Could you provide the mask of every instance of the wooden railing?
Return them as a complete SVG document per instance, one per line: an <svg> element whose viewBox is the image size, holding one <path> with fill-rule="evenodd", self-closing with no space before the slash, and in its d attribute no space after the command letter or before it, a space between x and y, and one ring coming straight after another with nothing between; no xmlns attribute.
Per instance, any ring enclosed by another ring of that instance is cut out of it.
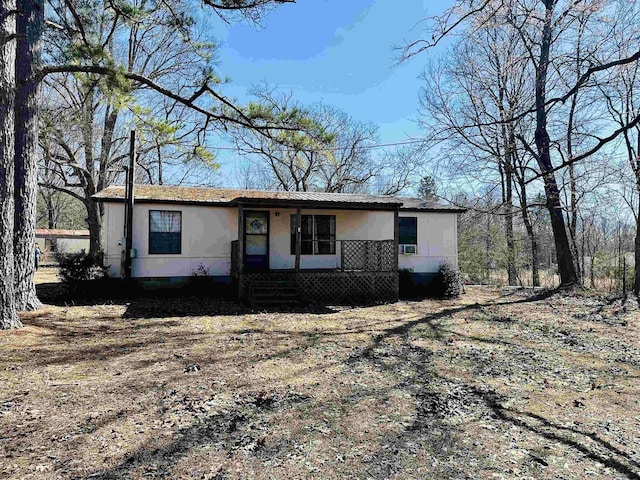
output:
<svg viewBox="0 0 640 480"><path fill-rule="evenodd" d="M341 244L341 271L356 271L385 272L396 271L398 267L398 258L394 240L388 240L376 241L374 240L338 240Z"/></svg>
<svg viewBox="0 0 640 480"><path fill-rule="evenodd" d="M334 248L334 254L329 254L337 256L340 252L340 264L337 270L342 271L367 272L393 272L398 270L398 254L394 240L336 240L335 243L340 245L340 249ZM239 271L239 266L240 258L238 248L238 241L231 241L231 275L236 275Z"/></svg>
<svg viewBox="0 0 640 480"><path fill-rule="evenodd" d="M231 265L231 276L236 278L239 271L238 267L239 265L238 239L231 242L231 259L230 257Z"/></svg>

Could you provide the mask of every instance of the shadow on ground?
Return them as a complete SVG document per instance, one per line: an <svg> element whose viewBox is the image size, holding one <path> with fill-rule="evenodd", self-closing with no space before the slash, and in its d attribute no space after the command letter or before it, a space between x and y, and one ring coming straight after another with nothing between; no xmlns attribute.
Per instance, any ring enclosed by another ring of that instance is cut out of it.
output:
<svg viewBox="0 0 640 480"><path fill-rule="evenodd" d="M367 344L356 347L350 357L327 357L342 365L347 375L355 367L363 366L393 379L392 388L407 393L415 407L415 416L399 431L382 439L371 456L363 461L360 472L352 472L354 478L374 478L380 480L405 474L418 454L427 460L422 464L431 465L431 478L486 478L493 473L504 476L506 460L489 461L480 438L477 445L462 442L464 424L456 420L465 416L506 429L516 427L551 445L559 444L571 451L579 458L601 463L621 475L634 480L640 479L640 465L631 455L595 433L580 428L561 425L543 416L509 406L509 398L489 387L463 381L437 368L436 359L443 351L426 347L415 339L427 337L432 345L445 346L456 340L482 345L491 344L504 349L516 349L526 357L536 359L535 348L519 343L519 339L485 338L455 331L443 322L454 315L479 313L488 306L524 304L545 300L555 292L549 291L530 297L512 297L493 302L452 307L409 321L386 317L384 322L369 322L356 328L338 331L300 332L283 328L265 330L258 327L226 332L231 338L269 335L275 343L287 337L302 336L305 342L277 351L269 357L255 358L245 352L254 344L247 340L243 361L266 361L291 355L313 347L324 338L384 330ZM124 457L114 466L89 472L90 478L106 479L139 478L149 475L158 478L173 478L181 461L194 450L211 449L229 458L238 452L265 464L276 456L282 457L296 453L293 442L265 440L264 428L269 419L316 400L296 394L269 391L270 385L265 385L266 391L247 394L236 399L234 404L216 413L202 415L197 422L172 434L163 445L150 441ZM111 303L127 306L122 319L114 326L100 321L85 330L49 322L43 317L34 316L30 324L50 329L64 342L73 343L78 337L108 335L120 338L116 344L79 352L86 358L98 360L128 354L132 349L155 348L164 355L177 357L174 352L162 352L162 333L180 322L169 317L225 315L233 316L257 312L236 303L218 299L176 296L154 297L120 299ZM546 458L532 451L520 466L528 477L540 478L549 465ZM343 408L352 408L365 397L376 398L386 395L384 391L364 388L352 390L352 396L339 399ZM69 362L64 352L31 351L34 355L42 357L42 365ZM157 330L159 334L142 343L125 337L136 329ZM191 334L172 339L172 346L187 347L207 338ZM284 311L303 314L335 313L341 310L328 307L310 307ZM486 318L500 328L517 321L508 317ZM210 478L223 479L230 475L222 466ZM400 325L383 329L397 321L402 321ZM296 374L303 377L307 372L299 369ZM536 368L533 362L522 368ZM477 363L469 368L484 367L472 358ZM130 319L147 322L126 322Z"/></svg>
<svg viewBox="0 0 640 480"><path fill-rule="evenodd" d="M234 300L224 293L217 295L214 291L213 295L189 295L189 291L181 290L163 290L154 292L135 290L131 293L119 288L111 287L88 293L80 291L72 292L60 283L42 283L37 286L38 297L43 303L63 307L75 306L126 305L126 311L122 318L139 319L151 319L176 317L220 316L229 315L234 316L255 313L289 313L312 314L331 314L339 311L343 308L324 305L300 305L268 306L253 308L243 303Z"/></svg>
<svg viewBox="0 0 640 480"><path fill-rule="evenodd" d="M523 429L552 443L559 443L574 451L578 457L598 462L630 479L640 480L640 463L629 454L591 432L557 424L540 415L505 407L509 399L487 387L468 384L440 372L432 361L435 352L417 345L410 337L415 330L425 326L435 341L448 342L453 336L476 342L487 342L489 340L455 332L440 325L439 321L456 313L478 310L485 305L475 305L446 309L386 331L348 360L351 364L366 363L383 372L394 374L394 365L401 362L406 370L414 374L404 378L397 386L410 393L417 405L417 415L413 424L393 438L389 438L370 462L366 472L375 472L375 479L382 479L399 474L417 451L430 455L436 468L432 473L435 477L449 478L459 476L463 478L493 470L498 474L505 474L504 470L488 464L483 465L484 454L457 442L457 428L447 421L450 417L466 413L479 419L490 419ZM546 460L532 453L526 466L534 478L540 474L540 469L548 466ZM551 291L510 302L495 302L491 304L535 302L547 298L555 292ZM495 340L491 341L504 346L512 343ZM468 469L473 464L479 470L473 473ZM466 465L466 470L460 471L458 464ZM531 355L535 355L535 349L531 348Z"/></svg>
<svg viewBox="0 0 640 480"><path fill-rule="evenodd" d="M290 391L281 392L275 391L248 392L236 399L234 404L218 413L202 417L201 421L192 426L182 429L173 436L171 441L160 447L147 444L128 455L118 464L110 468L93 472L88 477L103 480L113 480L143 476L150 473L155 478L173 478L175 465L193 450L206 448L224 452L229 456L238 451L268 461L278 451L291 449L289 442L285 441L267 445L264 429L264 421L266 417L280 415L302 403L308 402L310 398ZM215 475L205 478L220 479L226 478L226 470L220 466Z"/></svg>

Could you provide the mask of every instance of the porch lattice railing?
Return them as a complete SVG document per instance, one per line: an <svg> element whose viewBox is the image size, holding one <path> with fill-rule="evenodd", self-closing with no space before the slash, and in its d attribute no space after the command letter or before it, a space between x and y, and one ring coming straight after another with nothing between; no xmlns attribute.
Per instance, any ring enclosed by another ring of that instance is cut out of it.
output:
<svg viewBox="0 0 640 480"><path fill-rule="evenodd" d="M397 270L397 254L394 240L388 240L376 241L372 240L340 240L341 246L341 271L348 271L388 272Z"/></svg>
<svg viewBox="0 0 640 480"><path fill-rule="evenodd" d="M340 244L340 263L338 270L342 271L365 272L393 272L398 270L398 258L394 240L335 240L336 244ZM231 269L232 275L238 272L239 260L238 241L231 241ZM334 249L336 256L338 250Z"/></svg>

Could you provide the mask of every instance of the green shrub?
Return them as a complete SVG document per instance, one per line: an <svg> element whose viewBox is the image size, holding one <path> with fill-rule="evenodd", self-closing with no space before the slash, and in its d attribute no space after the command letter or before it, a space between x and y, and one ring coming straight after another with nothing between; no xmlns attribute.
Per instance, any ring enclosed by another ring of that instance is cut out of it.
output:
<svg viewBox="0 0 640 480"><path fill-rule="evenodd" d="M433 288L433 292L436 296L443 297L456 297L460 295L461 289L461 278L459 270L447 262L441 262L438 273L432 284Z"/></svg>
<svg viewBox="0 0 640 480"><path fill-rule="evenodd" d="M102 255L95 255L87 254L84 250L78 253L71 253L67 254L61 253L56 255L59 265L59 275L63 284L73 291L78 292L89 293L103 280L107 277L108 267L102 266Z"/></svg>

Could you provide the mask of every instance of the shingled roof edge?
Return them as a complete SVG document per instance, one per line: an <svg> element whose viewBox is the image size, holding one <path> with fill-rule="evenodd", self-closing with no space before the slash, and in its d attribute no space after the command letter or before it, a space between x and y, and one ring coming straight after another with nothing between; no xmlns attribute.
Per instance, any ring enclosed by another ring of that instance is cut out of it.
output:
<svg viewBox="0 0 640 480"><path fill-rule="evenodd" d="M254 205L291 206L302 205L330 208L341 204L345 204L351 207L393 210L398 207L401 211L426 212L461 213L467 210L462 207L439 204L435 202L426 202L416 198L406 197L378 196L362 194L353 194L318 192L285 192L233 189L196 187L157 186L159 191L161 188L170 189L181 189L197 191L212 191L233 193L250 192L265 195L273 193L274 197L264 196L240 196L233 198L224 197L199 199L195 198L153 198L148 195L137 196L136 201L140 203L176 204L190 205L217 206L235 206L241 204ZM105 202L124 202L124 186L110 186L92 196L96 201ZM289 194L293 194L313 196L325 196L328 198L281 198ZM141 188L152 188L157 187L145 185ZM336 196L342 197L336 200Z"/></svg>

